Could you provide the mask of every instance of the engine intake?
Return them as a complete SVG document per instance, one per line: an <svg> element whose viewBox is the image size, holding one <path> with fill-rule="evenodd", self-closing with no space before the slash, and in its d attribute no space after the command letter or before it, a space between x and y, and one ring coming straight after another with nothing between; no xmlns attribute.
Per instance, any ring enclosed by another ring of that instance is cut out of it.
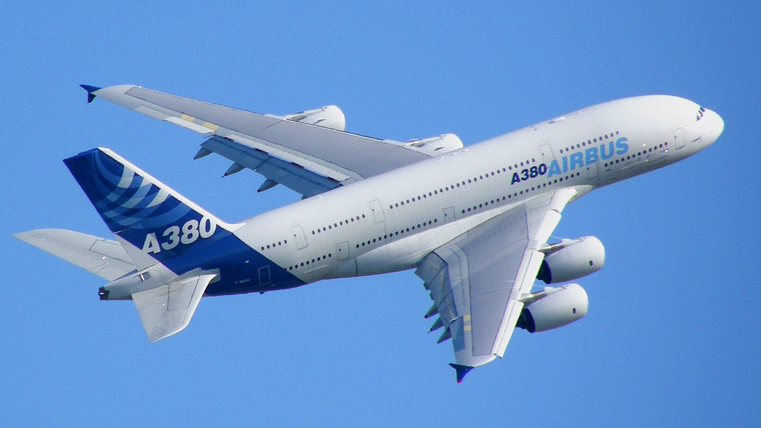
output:
<svg viewBox="0 0 761 428"><path fill-rule="evenodd" d="M525 329L531 333L550 330L567 325L584 317L588 309L588 297L586 291L579 285L574 283L558 287L547 287L541 292L532 294L527 300L531 302L525 305L517 322L516 327Z"/></svg>
<svg viewBox="0 0 761 428"><path fill-rule="evenodd" d="M548 284L560 283L577 279L593 273L599 270L604 266L605 258L605 248L599 239L592 235L572 240L563 240L561 243L549 246L536 278Z"/></svg>

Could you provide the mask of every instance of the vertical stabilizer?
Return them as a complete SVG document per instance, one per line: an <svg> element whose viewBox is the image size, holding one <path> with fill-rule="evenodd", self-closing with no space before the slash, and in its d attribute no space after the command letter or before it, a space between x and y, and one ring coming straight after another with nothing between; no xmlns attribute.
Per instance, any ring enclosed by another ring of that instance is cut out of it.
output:
<svg viewBox="0 0 761 428"><path fill-rule="evenodd" d="M232 226L224 223L206 211L110 150L98 147L64 160L64 162L110 230L115 234L139 270L157 263L179 258L230 234Z"/></svg>

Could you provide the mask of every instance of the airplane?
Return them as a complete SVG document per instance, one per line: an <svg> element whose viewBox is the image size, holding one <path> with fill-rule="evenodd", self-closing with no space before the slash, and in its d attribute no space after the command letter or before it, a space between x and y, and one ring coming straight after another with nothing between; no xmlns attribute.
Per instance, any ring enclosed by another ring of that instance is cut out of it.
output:
<svg viewBox="0 0 761 428"><path fill-rule="evenodd" d="M102 88L84 85L89 103L98 98L207 136L194 159L215 153L233 161L225 176L249 168L265 177L260 192L280 184L302 195L302 200L236 223L224 222L107 148L95 148L63 160L117 241L60 229L40 229L14 236L110 281L99 289L100 300L132 300L151 343L177 333L187 326L202 297L282 290L323 280L414 270L434 302L424 317L438 316L430 330L443 329L437 343L452 340L457 383L472 369L503 357L515 327L534 333L565 326L587 315L588 293L574 281L604 267L605 246L595 236L550 241L565 206L596 189L675 163L711 145L723 131L724 123L718 113L676 96L653 95L624 98L588 107L466 147L454 133L401 143L345 132L345 115L336 105L283 116L255 113L168 94L130 84Z"/></svg>

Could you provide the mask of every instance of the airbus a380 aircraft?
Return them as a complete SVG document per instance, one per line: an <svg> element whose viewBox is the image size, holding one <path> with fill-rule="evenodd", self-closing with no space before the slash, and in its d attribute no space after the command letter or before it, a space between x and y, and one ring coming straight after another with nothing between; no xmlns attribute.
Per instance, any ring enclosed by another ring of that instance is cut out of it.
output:
<svg viewBox="0 0 761 428"><path fill-rule="evenodd" d="M593 236L548 243L566 205L593 190L680 161L713 143L724 130L721 116L686 99L658 95L627 98L593 106L467 147L453 134L403 143L346 133L344 115L335 105L287 116L262 115L171 95L131 85L100 88L84 85L90 102L96 97L209 136L195 158L217 153L234 162L225 175L249 168L265 176L260 192L280 183L303 195L303 200L235 224L222 221L108 149L93 149L63 160L118 241L113 241L56 228L19 233L16 237L111 281L99 290L101 300L133 300L150 341L173 335L186 327L202 297L286 289L326 279L370 275L414 269L434 302L425 317L438 316L430 330L444 329L438 341L452 340L458 383L469 370L503 356L515 326L534 333L564 326L586 315L588 296L580 285L566 283L595 272L604 266L604 246ZM537 279L556 286L531 291Z"/></svg>

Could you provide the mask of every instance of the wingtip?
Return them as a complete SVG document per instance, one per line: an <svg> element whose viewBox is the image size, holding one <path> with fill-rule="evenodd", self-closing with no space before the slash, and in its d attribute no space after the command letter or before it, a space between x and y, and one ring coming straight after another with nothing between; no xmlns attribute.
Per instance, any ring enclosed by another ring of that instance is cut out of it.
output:
<svg viewBox="0 0 761 428"><path fill-rule="evenodd" d="M456 370L457 384L462 383L462 381L466 374L471 371L474 367L470 366L467 366L451 363L449 365Z"/></svg>
<svg viewBox="0 0 761 428"><path fill-rule="evenodd" d="M90 103L96 98L96 95L93 93L103 88L94 86L82 84L83 85L79 85L88 92L88 95L87 102Z"/></svg>
<svg viewBox="0 0 761 428"><path fill-rule="evenodd" d="M11 234L13 237L22 241L26 241L25 239L28 235L29 237L30 232L19 232Z"/></svg>

